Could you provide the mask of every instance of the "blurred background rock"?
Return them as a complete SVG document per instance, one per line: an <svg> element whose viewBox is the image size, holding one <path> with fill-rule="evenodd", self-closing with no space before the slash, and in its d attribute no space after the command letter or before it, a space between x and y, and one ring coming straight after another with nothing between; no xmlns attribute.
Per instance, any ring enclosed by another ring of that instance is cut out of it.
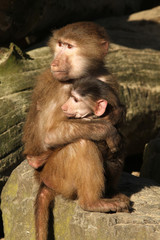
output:
<svg viewBox="0 0 160 240"><path fill-rule="evenodd" d="M121 16L128 15L132 13L152 8L158 5L159 0L116 0L88 0L90 1L82 0L77 1L71 0L64 0L60 1L56 0L25 0L21 1L17 0L0 0L0 45L8 44L12 41L18 44L26 46L26 44L30 44L40 40L44 38L51 30L53 28L61 27L67 23L78 21L87 20L94 20L98 18L113 16Z"/></svg>
<svg viewBox="0 0 160 240"><path fill-rule="evenodd" d="M13 170L17 165L23 161L22 151L23 147L21 140L23 126L30 101L30 98L35 81L36 75L42 72L51 62L52 56L46 44L52 29L58 28L68 23L79 21L85 21L92 20L104 26L107 30L110 36L111 40L110 50L106 59L106 64L110 70L117 78L121 87L121 99L125 103L127 110L127 122L122 130L126 138L126 162L124 170L131 173L153 179L160 183L160 171L158 166L160 161L158 146L160 140L156 138L160 130L160 8L158 0L151 1L139 0L101 0L97 1L93 0L88 1L82 0L77 1L71 0L64 0L60 1L52 0L25 0L21 1L15 0L0 0L0 192L4 185ZM3 236L3 230L1 229L0 237Z"/></svg>

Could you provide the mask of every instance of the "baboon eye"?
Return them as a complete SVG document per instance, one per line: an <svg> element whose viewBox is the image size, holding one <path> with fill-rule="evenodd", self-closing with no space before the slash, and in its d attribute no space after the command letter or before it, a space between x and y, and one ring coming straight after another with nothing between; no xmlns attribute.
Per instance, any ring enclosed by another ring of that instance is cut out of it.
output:
<svg viewBox="0 0 160 240"><path fill-rule="evenodd" d="M67 46L70 50L73 46L71 44L68 44Z"/></svg>
<svg viewBox="0 0 160 240"><path fill-rule="evenodd" d="M61 47L62 46L62 42L60 41L58 41L58 46Z"/></svg>
<svg viewBox="0 0 160 240"><path fill-rule="evenodd" d="M77 103L78 101L78 99L74 97L73 97L75 102Z"/></svg>

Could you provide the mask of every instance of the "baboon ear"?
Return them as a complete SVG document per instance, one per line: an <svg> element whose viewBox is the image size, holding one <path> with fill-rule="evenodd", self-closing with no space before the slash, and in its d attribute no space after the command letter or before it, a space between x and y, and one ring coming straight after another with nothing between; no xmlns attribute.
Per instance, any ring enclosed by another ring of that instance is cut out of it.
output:
<svg viewBox="0 0 160 240"><path fill-rule="evenodd" d="M101 99L97 101L96 104L95 110L94 113L96 116L102 116L105 112L108 102L106 100L102 99Z"/></svg>
<svg viewBox="0 0 160 240"><path fill-rule="evenodd" d="M109 44L110 43L106 41L102 41L101 45L102 43L102 47L104 55L106 55L108 52Z"/></svg>

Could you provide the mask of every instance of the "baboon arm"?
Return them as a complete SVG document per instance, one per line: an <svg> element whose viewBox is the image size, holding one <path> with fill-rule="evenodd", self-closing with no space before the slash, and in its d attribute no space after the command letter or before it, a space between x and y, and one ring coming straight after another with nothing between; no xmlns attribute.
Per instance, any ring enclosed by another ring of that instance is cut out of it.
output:
<svg viewBox="0 0 160 240"><path fill-rule="evenodd" d="M111 121L101 120L93 120L89 121L72 119L68 120L67 122L67 120L60 123L55 126L46 133L45 142L45 144L49 147L55 147L73 142L74 142L79 139L95 140L96 141L103 140L109 137L114 137L114 135L118 133L117 132L116 128L109 122Z"/></svg>

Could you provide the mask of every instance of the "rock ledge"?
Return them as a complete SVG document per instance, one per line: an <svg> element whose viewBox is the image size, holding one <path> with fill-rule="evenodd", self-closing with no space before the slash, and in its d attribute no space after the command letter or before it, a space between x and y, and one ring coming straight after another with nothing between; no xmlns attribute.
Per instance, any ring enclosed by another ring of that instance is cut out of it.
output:
<svg viewBox="0 0 160 240"><path fill-rule="evenodd" d="M122 191L129 195L134 203L133 207L134 211L131 213L123 213L109 214L85 212L78 206L76 201L67 201L61 198L60 196L56 198L53 214L54 214L54 236L49 239L62 240L117 240L121 239L126 240L160 240L160 186L150 180L143 178L138 178L125 173L124 172L121 180L120 187ZM38 186L35 182L33 169L24 161L13 171L2 192L2 204L1 204L4 222L5 240L35 240L34 217L34 200L37 192ZM49 233L52 235L52 228ZM51 224L51 229L53 225Z"/></svg>

